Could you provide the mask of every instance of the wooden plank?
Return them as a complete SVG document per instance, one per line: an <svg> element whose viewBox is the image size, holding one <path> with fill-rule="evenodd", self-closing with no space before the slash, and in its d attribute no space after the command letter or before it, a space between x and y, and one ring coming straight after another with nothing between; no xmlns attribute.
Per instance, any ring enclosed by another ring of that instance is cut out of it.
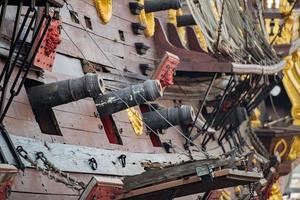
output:
<svg viewBox="0 0 300 200"><path fill-rule="evenodd" d="M92 117L96 118L95 117L95 112L97 112L95 104L92 99L90 99L86 98L88 99L77 100L79 101L69 103L54 107L53 110L61 111L70 113L82 115Z"/></svg>
<svg viewBox="0 0 300 200"><path fill-rule="evenodd" d="M113 4L114 8L113 13L114 13L109 23L107 24L103 24L100 19L98 14L94 6L89 4L84 1L79 1L75 0L69 3L73 5L75 11L77 11L80 24L74 23L71 19L69 11L65 7L61 10L61 14L64 24L68 24L77 28L84 29L81 25L85 26L84 16L90 17L91 21L93 30L87 29L89 31L93 34L95 34L104 38L123 44L130 46L134 46L134 42L143 42L150 47L154 47L154 44L152 38L148 38L143 35L134 35L131 28L131 22L140 22L137 16L131 14L128 6L129 2L128 1L126 7L121 7L120 4L114 2ZM125 41L121 40L120 41L119 30L124 32ZM122 18L121 13L127 13L127 16L130 16L129 19ZM86 10L90 10L87 14ZM102 30L105 29L105 31Z"/></svg>
<svg viewBox="0 0 300 200"><path fill-rule="evenodd" d="M83 130L77 130L66 128L62 128L60 129L65 140L66 145L67 144L83 146L89 147L100 148L113 149L113 146L110 146L109 142L105 133L104 130L98 133L82 131Z"/></svg>
<svg viewBox="0 0 300 200"><path fill-rule="evenodd" d="M6 116L4 120L5 127L6 127L9 133L16 135L24 136L29 137L34 137L40 138L39 135L41 135L41 132L39 127L37 123L23 120L17 119L7 116ZM24 131L25 130L27 131Z"/></svg>
<svg viewBox="0 0 300 200"><path fill-rule="evenodd" d="M128 149L126 150L131 151L139 153L166 153L164 149L161 147L153 147L152 142L151 144L150 138L144 139L143 138L139 139L132 137L122 137L122 139L124 146ZM147 158L144 159L147 160Z"/></svg>
<svg viewBox="0 0 300 200"><path fill-rule="evenodd" d="M103 125L102 124L99 118L87 116L88 115L73 114L75 113L66 112L57 110L53 110L55 114L57 121L60 127L65 128L73 129L76 130L80 130L88 132L100 133L99 125Z"/></svg>
<svg viewBox="0 0 300 200"><path fill-rule="evenodd" d="M115 58L119 57L124 59L125 64L113 63L123 70L125 66L129 71L139 72L138 64L143 63L148 63L152 65L155 59L156 61L156 55L154 47L154 43L152 37L150 40L144 36L136 36L132 34L131 27L131 22L136 22L138 21L137 17L131 14L128 7L128 15L131 16L131 20L123 19L119 15L120 13L124 13L124 7L119 7L121 2L119 3L114 3L114 12L118 13L117 17L113 15L111 22L106 25L102 24L94 7L93 2L79 1L75 1L71 3L76 11L78 11L81 24L84 24L83 14L91 17L94 30L89 30L92 35L106 52L107 56L113 57L110 60L115 63ZM112 65L104 59L102 54L91 42L88 35L82 35L86 31L82 30L82 26L71 21L69 12L65 8L61 10L64 22L64 26L69 35L73 38L72 34L78 34L83 31L80 37L75 38L84 38L85 44L79 41L75 41L81 49L88 60L105 65L110 66ZM59 52L73 56L82 58L82 56L70 41L63 31L62 32L64 40L59 47ZM142 42L151 47L150 48L145 56L141 56L136 53L134 45L135 42ZM125 41L119 40L119 31L124 31ZM89 51L85 51L85 46L89 47ZM127 53L132 55L123 55L122 52ZM123 12L117 12L117 9L121 9ZM127 8L129 2L125 1L126 6ZM84 11L91 10L88 14ZM117 47L123 44L122 48ZM94 55L95 53L101 55ZM104 28L107 31L103 31ZM113 53L114 55L108 55ZM145 59L148 61L143 61Z"/></svg>
<svg viewBox="0 0 300 200"><path fill-rule="evenodd" d="M31 157L34 157L35 153L40 151L44 152L45 156L56 166L63 171L74 172L78 173L99 174L122 176L136 175L144 172L144 167L139 163L147 161L162 163L169 163L174 164L189 160L188 156L181 154L153 153L134 153L127 150L116 150L117 148L112 149L96 148L87 147L76 145L72 145L53 142L46 142L42 140L31 139L12 135L12 139L16 147L20 145L28 152ZM98 163L98 167L95 171L89 166L88 161L92 157L94 157ZM126 167L123 168L117 157L123 154L126 154ZM30 166L28 162L24 161L26 166Z"/></svg>
<svg viewBox="0 0 300 200"><path fill-rule="evenodd" d="M111 66L107 59L101 50L106 54L111 54L115 56L124 57L124 45L119 43L114 43L114 42L91 34L94 40L96 41L97 45L96 45L89 35L85 31L78 28L75 28L71 26L67 26L63 24L64 29L74 42L78 48L79 48L85 56L83 57L79 51L70 40L63 30L62 33L62 43L58 47L57 52L64 54L68 54L72 56L76 57L85 58L93 62L109 66ZM96 46L101 44L102 49L98 49L98 47ZM73 39L76 38L76 41Z"/></svg>
<svg viewBox="0 0 300 200"><path fill-rule="evenodd" d="M157 169L144 172L143 174L130 177L126 177L123 182L124 182L124 191L128 191L139 188L154 184L160 183L166 181L170 181L170 180L188 176L196 173L195 168L201 166L205 164L211 165L214 167L224 166L224 165L228 164L228 160L223 160L211 159L209 160L203 160L187 163L177 166L161 169Z"/></svg>
<svg viewBox="0 0 300 200"><path fill-rule="evenodd" d="M41 133L41 131L38 124L35 122L31 122L29 121L16 119L8 116L6 116L4 120L4 124L6 128L10 134L24 137L33 138L39 140L44 141L44 143L49 142L56 142L65 143L64 137L51 135Z"/></svg>
<svg viewBox="0 0 300 200"><path fill-rule="evenodd" d="M27 104L21 103L14 101L13 101L8 111L7 116L20 120L30 121L31 122L35 122L35 117L32 110L31 106Z"/></svg>
<svg viewBox="0 0 300 200"><path fill-rule="evenodd" d="M51 200L52 200L54 195L62 196L66 195L71 196L75 195L79 195L78 192L67 187L61 183L58 183L53 180L50 180L47 176L43 175L38 171L34 169L28 168L23 172L17 174L15 181L12 187L12 190L17 193L31 193L36 195L34 196L39 196L35 194L40 194L40 196L44 196L47 197L47 195L53 196ZM86 174L70 173L70 176L75 177L77 180L82 181L86 183L91 179L92 175ZM15 198L11 198L9 199L13 199ZM27 198L23 198L21 199L25 199Z"/></svg>
<svg viewBox="0 0 300 200"><path fill-rule="evenodd" d="M243 185L260 180L263 176L262 174L254 172L249 173L244 171L227 169L225 169L214 172L214 177L213 181L204 181L199 177L195 175L190 176L177 179L143 188L138 189L130 191L120 196L116 199L140 200L141 199L168 199L168 197L172 196L172 198L184 196L203 192L207 191L230 187L238 185Z"/></svg>
<svg viewBox="0 0 300 200"><path fill-rule="evenodd" d="M174 180L169 182L151 186L146 188L143 188L131 191L122 195L116 199L127 199L131 197L136 196L142 195L147 193L151 193L160 190L165 190L174 187L181 186L187 184L196 183L194 182L202 181L200 180L202 179L197 176L191 176L193 177L183 178L185 179Z"/></svg>

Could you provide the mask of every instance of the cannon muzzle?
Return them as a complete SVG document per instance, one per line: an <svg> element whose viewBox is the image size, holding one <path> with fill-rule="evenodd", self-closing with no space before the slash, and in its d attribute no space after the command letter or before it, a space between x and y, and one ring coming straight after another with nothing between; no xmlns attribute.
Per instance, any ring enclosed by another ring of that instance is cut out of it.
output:
<svg viewBox="0 0 300 200"><path fill-rule="evenodd" d="M102 117L118 112L137 105L142 104L148 101L153 101L162 96L162 88L160 82L157 80L148 80L143 83L135 85L116 91L100 96L100 95L94 98L99 116Z"/></svg>
<svg viewBox="0 0 300 200"><path fill-rule="evenodd" d="M183 16L179 16L175 17L177 18L177 27L191 26L196 25L196 23L193 16L191 15L181 15Z"/></svg>
<svg viewBox="0 0 300 200"><path fill-rule="evenodd" d="M145 113L143 113L143 121L153 130L159 130L166 129L172 126L181 125L189 125L193 123L195 119L194 109L190 106L184 105L178 108L170 108L153 111ZM169 123L164 119L166 119L171 123Z"/></svg>
<svg viewBox="0 0 300 200"><path fill-rule="evenodd" d="M144 3L144 8L146 13L161 11L171 9L177 9L181 8L181 4L180 0L145 0Z"/></svg>
<svg viewBox="0 0 300 200"><path fill-rule="evenodd" d="M103 80L99 78L96 74L87 74L80 78L71 79L38 86L32 87L28 89L28 95L32 106L36 109L49 109L49 108L68 103L82 99L88 97L93 97L104 93L104 85Z"/></svg>

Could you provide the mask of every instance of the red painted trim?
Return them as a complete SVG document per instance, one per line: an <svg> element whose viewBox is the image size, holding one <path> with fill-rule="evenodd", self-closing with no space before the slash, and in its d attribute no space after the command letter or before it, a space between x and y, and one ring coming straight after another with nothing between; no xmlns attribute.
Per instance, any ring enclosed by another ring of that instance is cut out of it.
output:
<svg viewBox="0 0 300 200"><path fill-rule="evenodd" d="M111 115L107 115L109 116L102 117L100 118L102 122L105 132L110 143L114 144L118 144L122 145L123 144L121 138L114 121Z"/></svg>
<svg viewBox="0 0 300 200"><path fill-rule="evenodd" d="M162 147L162 144L160 139L156 134L149 130L150 132L149 136L153 146L156 147ZM148 105L143 105L143 104L138 107L140 107L140 111L143 113L151 111L150 110Z"/></svg>

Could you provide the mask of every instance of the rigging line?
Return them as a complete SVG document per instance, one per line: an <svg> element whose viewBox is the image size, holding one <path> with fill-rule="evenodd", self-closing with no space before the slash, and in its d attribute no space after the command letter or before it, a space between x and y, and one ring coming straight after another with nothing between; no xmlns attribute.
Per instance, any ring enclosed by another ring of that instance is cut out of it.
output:
<svg viewBox="0 0 300 200"><path fill-rule="evenodd" d="M222 5L220 19L218 29L218 33L216 43L216 47L214 47L218 50L220 39L222 30L220 29L222 29L223 19L225 4L225 0L223 0Z"/></svg>
<svg viewBox="0 0 300 200"><path fill-rule="evenodd" d="M122 99L118 94L113 91L111 91L116 97L117 95L117 98L121 100L126 106L127 108L131 108L130 107L127 103L127 102ZM160 135L150 127L143 121L142 121L145 126L156 135L161 139ZM180 148L180 151L181 149L183 153L189 157L191 156L187 154L186 151ZM164 141L164 139L162 139L162 141L167 143L171 145L173 145L168 142ZM137 116L136 112L135 114L134 112L133 114ZM174 127L173 124L172 126ZM179 148L178 145L177 147Z"/></svg>
<svg viewBox="0 0 300 200"><path fill-rule="evenodd" d="M271 94L269 94L270 101L273 111L277 118L277 120L281 118L277 111L277 110L274 103L273 98Z"/></svg>
<svg viewBox="0 0 300 200"><path fill-rule="evenodd" d="M294 4L293 5L288 14L288 15L285 16L284 21L279 28L279 30L273 39L270 44L272 46L279 35L281 35L283 29L288 19L292 14L292 13L296 6L298 2L298 0L295 0Z"/></svg>
<svg viewBox="0 0 300 200"><path fill-rule="evenodd" d="M183 133L170 122L162 115L160 114L158 110L151 105L142 95L138 95L156 112L165 122L166 122L172 127L183 137L194 145L196 147L201 149L199 149L207 158L212 157L212 155L209 155L204 148L196 144L192 141ZM117 67L114 64L104 51L98 44L88 31L82 24L78 18L76 15L77 20L78 19L79 23L82 27L87 33L97 47L102 53L110 64L116 69L120 72L121 70ZM66 8L70 11L73 11L74 13L74 10L71 4L68 3L67 0L65 0L63 1L67 4ZM121 72L120 74L129 87L130 85L128 81ZM111 92L118 98L124 103L125 103L123 99L121 99L115 92ZM128 107L129 109L128 105L124 104ZM69 8L70 6L71 8L71 9Z"/></svg>
<svg viewBox="0 0 300 200"><path fill-rule="evenodd" d="M243 0L243 6L244 10L243 14L244 14L242 17L244 25L245 42L245 45L247 49L248 47L248 34L246 28L247 23L246 20L246 13L247 9L246 2L247 1Z"/></svg>
<svg viewBox="0 0 300 200"><path fill-rule="evenodd" d="M182 88L181 84L180 84L176 81L174 79L174 82L178 87L184 95L185 96L187 97L187 95L183 88Z"/></svg>
<svg viewBox="0 0 300 200"><path fill-rule="evenodd" d="M261 78L259 78L257 83L255 87L252 89L252 88L248 89L246 80L242 83L246 85L243 88L242 93L244 93L243 95L238 98L240 99L236 99L238 100L233 104L231 109L227 112L222 120L218 123L216 127L219 127L215 129L217 129L222 127L226 121L227 118L235 111L237 106L241 105L248 95L251 94L252 91L250 90L253 90L255 91L253 92L255 93L259 93L257 92L259 91L255 92L256 91L255 88L256 87L259 85L259 81L261 80L262 76L259 77ZM248 98L250 98L249 96Z"/></svg>
<svg viewBox="0 0 300 200"><path fill-rule="evenodd" d="M213 84L212 88L216 89L214 90L219 90L223 91L225 89L219 86L214 86ZM202 82L204 83L200 83L205 85L208 86L209 86L209 84L205 82ZM219 81L219 78L218 79ZM228 79L227 78L227 80L228 80ZM217 82L217 84L218 84L218 83Z"/></svg>
<svg viewBox="0 0 300 200"><path fill-rule="evenodd" d="M258 0L254 0L256 1L257 9L257 14L259 22L259 25L261 29L263 34L267 37L267 34L266 29L264 25L263 15L262 10L262 1Z"/></svg>
<svg viewBox="0 0 300 200"><path fill-rule="evenodd" d="M155 107L150 104L152 103L147 102L148 105L163 119L172 127L177 131L175 132L177 132L189 142L199 149L199 151L201 151L207 158L212 157L214 156L210 155L209 155L207 151L201 146L196 144L188 137L183 133L176 127L170 122L161 114L160 113ZM145 99L141 94L140 96Z"/></svg>
<svg viewBox="0 0 300 200"><path fill-rule="evenodd" d="M231 75L230 81L228 83L221 98L222 99L217 100L218 104L214 109L211 116L208 121L206 121L205 125L202 127L205 129L202 129L206 132L211 125L213 125L217 115L218 114L220 110L223 105L224 101L227 97L227 96L232 90L235 86L235 81L233 77L233 75Z"/></svg>
<svg viewBox="0 0 300 200"><path fill-rule="evenodd" d="M62 29L66 35L70 40L71 42L77 49L83 57L86 61L87 59L85 55L84 55L82 51L78 46L67 32L63 26L61 26Z"/></svg>
<svg viewBox="0 0 300 200"><path fill-rule="evenodd" d="M278 112L277 111L277 110L274 103L272 94L270 92L269 96L271 105L275 115L276 115L278 121L280 118L281 118ZM266 76L267 81L270 82L269 79L269 78L270 77Z"/></svg>
<svg viewBox="0 0 300 200"><path fill-rule="evenodd" d="M201 112L203 108L207 98L211 90L213 84L218 74L219 73L215 73L214 77L212 78L208 88L207 89L205 95L201 104L197 112L196 117L193 123L188 135L189 135L189 137L192 132L194 128L197 121L198 117ZM197 134L193 136L192 140L195 140L200 134L201 136L201 132L197 133Z"/></svg>

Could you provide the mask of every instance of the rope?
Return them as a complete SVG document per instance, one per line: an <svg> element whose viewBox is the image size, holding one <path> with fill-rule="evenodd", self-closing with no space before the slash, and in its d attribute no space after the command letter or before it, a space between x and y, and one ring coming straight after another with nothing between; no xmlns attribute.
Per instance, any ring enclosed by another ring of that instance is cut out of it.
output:
<svg viewBox="0 0 300 200"><path fill-rule="evenodd" d="M263 31L257 28L256 24L253 23L252 16L248 9L242 11L243 1L227 1L223 0L221 8L223 8L224 3L227 9L220 9L221 17L219 23L219 27L217 27L217 18L211 1L187 0L187 3L197 23L200 27L205 37L211 52L218 53L219 52L223 55L231 58L234 62L241 63L245 63L263 65L270 65L279 61L279 60L276 54L272 49ZM217 52L212 47L216 47L215 42L210 41L214 38L217 38L218 44ZM214 32L218 28L218 35ZM243 34L241 30L244 30L245 34ZM223 20L222 27L220 25ZM219 0L214 2L220 2Z"/></svg>
<svg viewBox="0 0 300 200"><path fill-rule="evenodd" d="M221 13L219 22L218 31L217 31L218 33L216 43L216 49L218 49L221 35L222 29L223 19L225 4L225 0L223 0L222 3Z"/></svg>

